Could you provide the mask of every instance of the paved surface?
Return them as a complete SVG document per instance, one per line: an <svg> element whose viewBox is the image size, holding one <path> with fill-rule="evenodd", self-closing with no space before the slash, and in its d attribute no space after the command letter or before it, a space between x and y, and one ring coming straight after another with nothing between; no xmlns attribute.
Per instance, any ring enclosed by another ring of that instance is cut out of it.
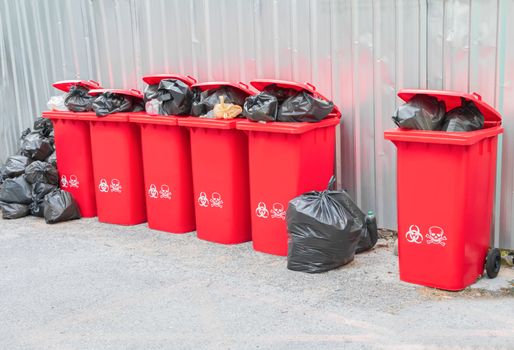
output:
<svg viewBox="0 0 514 350"><path fill-rule="evenodd" d="M382 240L374 251L359 255L350 265L324 274L312 275L286 270L286 259L253 252L250 244L223 246L197 240L194 234L174 235L148 230L144 225L125 227L100 224L93 218L47 226L42 219L32 218L0 222L0 349L289 349L413 349L434 348L511 349L514 342L514 301L511 281L514 277L512 269L504 268L503 278L494 286L485 279L480 286L460 293L448 293L398 282L396 257L392 253L392 243Z"/></svg>

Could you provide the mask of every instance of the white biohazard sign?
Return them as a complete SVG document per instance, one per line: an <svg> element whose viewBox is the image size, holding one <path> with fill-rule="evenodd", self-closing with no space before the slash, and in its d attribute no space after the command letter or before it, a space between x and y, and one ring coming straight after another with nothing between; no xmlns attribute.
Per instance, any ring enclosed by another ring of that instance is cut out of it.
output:
<svg viewBox="0 0 514 350"><path fill-rule="evenodd" d="M79 184L80 184L78 180L77 176L72 174L69 178L69 187L72 188L79 188Z"/></svg>
<svg viewBox="0 0 514 350"><path fill-rule="evenodd" d="M420 244L423 242L423 236L418 226L416 225L411 225L408 230L406 234L406 238L407 242L411 243Z"/></svg>
<svg viewBox="0 0 514 350"><path fill-rule="evenodd" d="M65 175L62 175L60 181L61 188L67 188L68 186L68 181Z"/></svg>
<svg viewBox="0 0 514 350"><path fill-rule="evenodd" d="M255 211L257 217L266 219L267 218L269 217L269 211L267 208L265 203L263 202L259 202L257 207Z"/></svg>
<svg viewBox="0 0 514 350"><path fill-rule="evenodd" d="M148 189L148 194L150 198L154 198L157 199L158 197L158 192L157 188L155 184L151 184L149 190Z"/></svg>
<svg viewBox="0 0 514 350"><path fill-rule="evenodd" d="M171 197L172 195L168 185L164 184L162 184L159 193L161 199L166 199L171 200Z"/></svg>
<svg viewBox="0 0 514 350"><path fill-rule="evenodd" d="M110 190L111 192L120 193L122 192L122 187L120 181L117 179L112 179L111 182L110 186Z"/></svg>
<svg viewBox="0 0 514 350"><path fill-rule="evenodd" d="M280 219L285 220L286 216L286 212L285 212L283 204L276 202L275 202L271 210L271 218L274 219Z"/></svg>
<svg viewBox="0 0 514 350"><path fill-rule="evenodd" d="M429 229L429 233L425 236L427 239L426 243L428 244L432 244L436 245L436 244L440 245L444 247L446 245L445 240L446 242L447 238L444 233L444 231L441 227L437 226L431 226Z"/></svg>
<svg viewBox="0 0 514 350"><path fill-rule="evenodd" d="M99 191L103 193L105 193L109 192L109 186L106 179L104 178L103 177L100 181L99 187Z"/></svg>
<svg viewBox="0 0 514 350"><path fill-rule="evenodd" d="M200 192L198 199L198 202L201 207L208 207L209 203L209 198L208 200L207 196L205 192Z"/></svg>
<svg viewBox="0 0 514 350"><path fill-rule="evenodd" d="M213 192L210 199L211 207L222 208L223 208L223 201L220 194L217 192Z"/></svg>

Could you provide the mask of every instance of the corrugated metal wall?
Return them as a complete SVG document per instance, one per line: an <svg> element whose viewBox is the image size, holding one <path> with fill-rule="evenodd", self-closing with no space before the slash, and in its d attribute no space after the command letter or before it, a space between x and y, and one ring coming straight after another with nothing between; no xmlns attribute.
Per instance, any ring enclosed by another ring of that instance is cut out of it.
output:
<svg viewBox="0 0 514 350"><path fill-rule="evenodd" d="M253 78L265 77L312 82L342 108L344 115L338 146L338 175L343 185L350 190L364 209L375 209L382 227L396 228L395 183L395 148L383 139L383 130L393 126L390 116L399 102L395 95L397 90L403 87L477 91L505 116L505 131L501 173L501 197L497 232L502 246L514 248L513 222L514 151L514 21L514 0L353 0L173 0L46 0L0 0L0 121L0 161L15 151L18 133L43 111L49 97L56 92L49 86L52 81L74 78L94 79L109 87L143 87L139 76L150 73L173 72L193 75L201 81L216 80L248 81Z"/></svg>

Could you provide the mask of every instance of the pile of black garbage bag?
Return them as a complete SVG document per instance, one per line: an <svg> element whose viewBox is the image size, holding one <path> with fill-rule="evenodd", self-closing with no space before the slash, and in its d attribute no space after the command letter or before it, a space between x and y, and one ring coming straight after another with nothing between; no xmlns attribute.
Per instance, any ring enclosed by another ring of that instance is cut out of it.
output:
<svg viewBox="0 0 514 350"><path fill-rule="evenodd" d="M364 214L345 190L332 190L336 178L332 177L326 191L314 191L303 194L291 200L288 206L286 217L289 237L287 267L291 270L313 273L324 272L341 266L353 261L355 255L373 249L378 239L378 231L375 217L373 213Z"/></svg>
<svg viewBox="0 0 514 350"><path fill-rule="evenodd" d="M243 116L252 121L259 121L268 122L272 121L285 122L318 122L324 119L333 110L334 106L333 102L324 100L316 97L306 91L297 91L293 89L281 88L273 83L265 88L262 92L256 95L247 97L243 108Z"/></svg>
<svg viewBox="0 0 514 350"><path fill-rule="evenodd" d="M148 114L157 115L188 115L190 114L193 101L193 92L189 86L181 80L173 79L163 79L157 84L150 84L145 88L144 95L145 108Z"/></svg>
<svg viewBox="0 0 514 350"><path fill-rule="evenodd" d="M462 98L462 105L447 112L445 103L432 96L419 94L415 96L406 103L398 108L392 118L395 123L401 128L410 129L439 131L454 132L465 132L479 130L484 127L484 116L473 102Z"/></svg>
<svg viewBox="0 0 514 350"><path fill-rule="evenodd" d="M0 166L0 205L3 219L16 219L29 215L44 217L47 223L55 223L80 218L80 213L77 205L70 193L58 189L59 182L54 145L53 126L51 120L40 118L34 122L33 131L26 129L21 135L19 152L15 155L8 157L4 165Z"/></svg>
<svg viewBox="0 0 514 350"><path fill-rule="evenodd" d="M218 88L202 91L198 88L192 88L192 97L191 116L210 118L215 118L214 111L216 105L220 104L220 97L223 97L224 104L231 105L236 105L241 107L244 105L247 94L236 88L229 86L223 86Z"/></svg>
<svg viewBox="0 0 514 350"><path fill-rule="evenodd" d="M113 113L124 112L138 112L144 110L144 102L142 98L135 97L117 93L109 91L106 91L95 98L92 103L92 109L95 111L96 115L102 117Z"/></svg>

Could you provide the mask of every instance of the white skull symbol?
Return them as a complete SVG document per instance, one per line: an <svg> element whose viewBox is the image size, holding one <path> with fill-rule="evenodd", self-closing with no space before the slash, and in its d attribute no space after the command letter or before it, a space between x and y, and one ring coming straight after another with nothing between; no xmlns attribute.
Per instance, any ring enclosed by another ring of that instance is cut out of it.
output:
<svg viewBox="0 0 514 350"><path fill-rule="evenodd" d="M169 188L170 187L164 184L165 185L161 185L160 194L160 198L171 200L171 193Z"/></svg>
<svg viewBox="0 0 514 350"><path fill-rule="evenodd" d="M447 243L443 242L447 240L447 238L444 234L444 230L440 227L436 226L432 226L429 228L429 232L426 236L427 240L427 244L438 244L444 247Z"/></svg>
<svg viewBox="0 0 514 350"><path fill-rule="evenodd" d="M263 202L259 202L257 207L255 211L257 216L257 217L264 218L268 218L269 216L269 212L267 208L266 209L266 204Z"/></svg>
<svg viewBox="0 0 514 350"><path fill-rule="evenodd" d="M273 207L271 211L271 218L275 218L285 220L286 213L284 210L284 206L280 203L277 202L273 204Z"/></svg>
<svg viewBox="0 0 514 350"><path fill-rule="evenodd" d="M409 231L406 234L406 240L411 243L421 244L423 241L423 236L420 231L419 227L416 225L412 225L409 227Z"/></svg>
<svg viewBox="0 0 514 350"><path fill-rule="evenodd" d="M217 192L213 192L211 196L210 202L212 207L222 208L223 206L223 200L221 199L221 195Z"/></svg>
<svg viewBox="0 0 514 350"><path fill-rule="evenodd" d="M99 188L100 192L104 192L105 193L109 191L109 185L107 184L107 180L102 178L100 181Z"/></svg>
<svg viewBox="0 0 514 350"><path fill-rule="evenodd" d="M69 181L70 187L78 188L79 187L79 183L78 179L76 175L70 175L70 179Z"/></svg>
<svg viewBox="0 0 514 350"><path fill-rule="evenodd" d="M66 188L68 187L68 183L67 179L65 175L62 175L61 177L60 184L61 182L61 186L62 188Z"/></svg>
<svg viewBox="0 0 514 350"><path fill-rule="evenodd" d="M208 205L209 201L205 192L201 192L198 198L198 202L201 207L208 207Z"/></svg>
<svg viewBox="0 0 514 350"><path fill-rule="evenodd" d="M111 187L111 192L121 193L122 189L122 187L119 180L117 179L112 179L111 182L110 189Z"/></svg>
<svg viewBox="0 0 514 350"><path fill-rule="evenodd" d="M149 189L148 192L150 198L158 198L158 192L155 184L151 184Z"/></svg>

